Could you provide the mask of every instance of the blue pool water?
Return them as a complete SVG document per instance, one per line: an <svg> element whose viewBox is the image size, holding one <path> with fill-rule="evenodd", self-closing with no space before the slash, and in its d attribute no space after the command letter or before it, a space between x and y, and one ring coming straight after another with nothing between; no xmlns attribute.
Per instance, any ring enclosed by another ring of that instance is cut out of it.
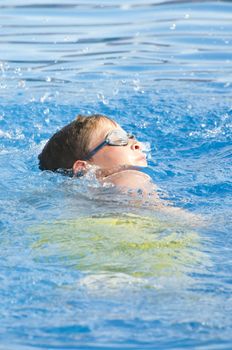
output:
<svg viewBox="0 0 232 350"><path fill-rule="evenodd" d="M231 234L232 180L232 3L228 1L104 0L100 2L96 0L67 2L63 0L0 0L0 209L1 244L0 286L0 349L181 349L232 349L232 296ZM128 198L113 194L110 189L100 187L94 179L77 180L38 170L37 156L48 138L58 129L70 121L79 113L91 114L98 112L114 118L127 130L135 133L146 145L149 163L149 172L165 200L170 199L178 206L205 218L207 225L195 229L162 218L152 209L128 205Z"/></svg>

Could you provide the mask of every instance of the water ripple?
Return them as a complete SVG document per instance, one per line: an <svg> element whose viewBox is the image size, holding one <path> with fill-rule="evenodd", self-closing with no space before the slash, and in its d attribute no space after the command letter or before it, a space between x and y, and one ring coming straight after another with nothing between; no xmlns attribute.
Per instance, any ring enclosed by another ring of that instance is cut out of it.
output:
<svg viewBox="0 0 232 350"><path fill-rule="evenodd" d="M53 0L9 0L0 4L0 166L0 202L1 256L0 277L1 347L5 349L34 348L59 349L96 348L171 349L175 348L230 349L232 317L231 302L231 265L232 147L232 57L231 53L232 9L230 1L103 0L75 1ZM148 145L149 174L157 185L162 198L203 216L208 226L192 230L184 225L163 218L149 207L129 206L128 196L118 195L111 189L102 189L94 178L81 181L48 172L39 172L37 156L51 135L80 113L89 114L98 112L106 114L116 119L122 126Z"/></svg>

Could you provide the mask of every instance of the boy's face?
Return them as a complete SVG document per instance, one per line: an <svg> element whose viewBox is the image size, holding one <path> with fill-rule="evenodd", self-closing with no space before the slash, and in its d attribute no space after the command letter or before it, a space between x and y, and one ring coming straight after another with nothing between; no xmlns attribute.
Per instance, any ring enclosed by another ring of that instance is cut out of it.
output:
<svg viewBox="0 0 232 350"><path fill-rule="evenodd" d="M136 166L147 166L146 156L142 151L142 144L135 139L128 139L128 145L124 146L114 146L106 145L103 147L95 154L92 157L88 162L104 169L111 168L119 166L127 165ZM123 130L119 125L115 126L109 121L103 121L100 126L98 130L93 133L93 136L89 146L89 150L92 150L104 141L107 134L113 130L118 129Z"/></svg>

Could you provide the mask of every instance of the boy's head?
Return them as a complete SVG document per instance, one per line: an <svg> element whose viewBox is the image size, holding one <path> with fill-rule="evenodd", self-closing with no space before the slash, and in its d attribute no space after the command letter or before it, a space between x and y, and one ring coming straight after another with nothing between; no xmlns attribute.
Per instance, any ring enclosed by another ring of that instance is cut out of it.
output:
<svg viewBox="0 0 232 350"><path fill-rule="evenodd" d="M134 139L128 137L124 130L113 120L103 115L96 114L91 116L84 116L80 115L72 122L53 135L47 143L39 156L39 165L41 170L50 170L55 171L59 169L67 170L71 170L76 174L88 168L88 166L95 165L102 169L108 169L125 165L142 166L147 166L146 159L141 150L141 144Z"/></svg>

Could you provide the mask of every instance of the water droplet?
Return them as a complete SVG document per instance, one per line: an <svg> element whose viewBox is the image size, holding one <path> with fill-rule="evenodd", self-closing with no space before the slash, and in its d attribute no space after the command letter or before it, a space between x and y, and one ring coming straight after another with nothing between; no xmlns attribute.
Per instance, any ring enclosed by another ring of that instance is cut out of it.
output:
<svg viewBox="0 0 232 350"><path fill-rule="evenodd" d="M0 63L0 71L3 72L4 72L4 65L1 61Z"/></svg>
<svg viewBox="0 0 232 350"><path fill-rule="evenodd" d="M15 69L15 73L21 73L21 69L22 68L18 67Z"/></svg>
<svg viewBox="0 0 232 350"><path fill-rule="evenodd" d="M64 41L66 42L71 41L70 35L69 37L68 35L64 37Z"/></svg>
<svg viewBox="0 0 232 350"><path fill-rule="evenodd" d="M23 88L27 85L26 84L25 80L19 80L18 85L18 87Z"/></svg>
<svg viewBox="0 0 232 350"><path fill-rule="evenodd" d="M82 50L82 53L88 53L89 49L90 48L86 47Z"/></svg>
<svg viewBox="0 0 232 350"><path fill-rule="evenodd" d="M46 93L42 96L40 98L40 102L43 103L48 99L50 95L49 94L48 92Z"/></svg>
<svg viewBox="0 0 232 350"><path fill-rule="evenodd" d="M176 24L174 23L169 27L171 30L175 30L176 28Z"/></svg>
<svg viewBox="0 0 232 350"><path fill-rule="evenodd" d="M105 97L103 93L98 93L97 96L100 101L105 105L108 105L109 103L109 102Z"/></svg>
<svg viewBox="0 0 232 350"><path fill-rule="evenodd" d="M6 89L7 87L7 85L0 82L0 89Z"/></svg>
<svg viewBox="0 0 232 350"><path fill-rule="evenodd" d="M46 115L49 114L49 110L50 112L49 108L47 108L42 112Z"/></svg>

